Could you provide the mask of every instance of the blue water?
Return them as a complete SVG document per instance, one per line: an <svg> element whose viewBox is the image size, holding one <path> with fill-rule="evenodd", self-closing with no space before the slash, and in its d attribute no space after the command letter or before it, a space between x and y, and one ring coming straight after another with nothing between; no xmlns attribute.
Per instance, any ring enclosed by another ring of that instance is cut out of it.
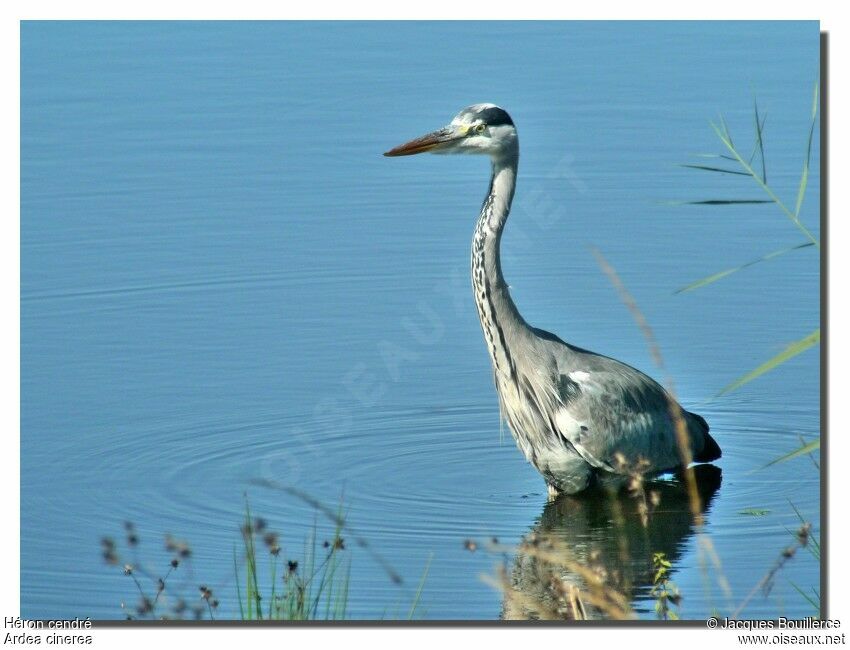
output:
<svg viewBox="0 0 850 650"><path fill-rule="evenodd" d="M347 511L351 618L406 617L422 572L430 564L416 617L494 619L502 612L502 596L479 577L493 574L503 555L464 549L466 539L514 544L534 530L553 530L573 549L611 545L614 531L602 505L580 502L559 515L547 508L543 481L520 455L500 420L490 369L468 285L468 242L487 183L487 161L468 157L382 158L381 151L442 125L467 104L491 100L509 110L519 128L522 156L514 210L503 241L503 267L525 319L575 344L618 358L662 379L633 320L593 258L591 245L601 249L638 301L656 334L683 405L704 415L723 449L721 486L712 494L704 529L723 565L704 574L704 555L680 503L649 527L660 538L631 558L640 566L654 549L669 554L685 619L734 610L790 543L799 521L791 504L819 531L819 472L808 457L758 469L819 433L819 354L815 347L728 396L712 399L719 389L815 329L819 322L819 257L811 247L762 263L692 293L672 293L688 282L804 240L775 205L682 206L674 201L766 198L750 178L689 170L678 163L717 164L694 154L722 152L708 121L723 113L737 145L751 152L754 95L765 120L768 182L788 205L795 202L818 71L818 23L25 23L21 29L21 616L120 618L139 600L132 582L100 558L101 536L122 538L125 519L137 525L140 557L159 575L168 561L161 542L166 532L190 541L193 559L179 570L193 603L200 582L215 588L223 617L238 616L232 561L245 502L284 536L284 556L296 557L314 524L321 538L333 525L307 502L257 482L294 486L335 509L341 499ZM780 571L769 594L756 593L744 611L749 617L808 616L814 609L795 589L818 588L820 568L810 553L802 551ZM815 131L810 179L800 218L818 234L819 142ZM638 580L630 596L641 617L653 617L647 584ZM521 572L522 560L507 553L507 567ZM718 576L727 578L733 595L723 595ZM387 564L403 578L402 585L389 580Z"/></svg>

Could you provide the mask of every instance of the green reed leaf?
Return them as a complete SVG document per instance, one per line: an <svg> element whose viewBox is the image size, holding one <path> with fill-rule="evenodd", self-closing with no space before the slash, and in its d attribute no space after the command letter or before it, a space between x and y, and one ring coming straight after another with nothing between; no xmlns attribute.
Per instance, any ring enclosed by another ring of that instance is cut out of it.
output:
<svg viewBox="0 0 850 650"><path fill-rule="evenodd" d="M756 516L764 516L772 512L768 509L749 508L741 510L737 513L743 515Z"/></svg>
<svg viewBox="0 0 850 650"><path fill-rule="evenodd" d="M737 389L780 365L786 361L798 355L816 344L820 342L820 328L802 339L791 344L784 350L750 372L725 387L718 393L718 397Z"/></svg>
<svg viewBox="0 0 850 650"><path fill-rule="evenodd" d="M786 454L767 463L764 467L766 467L793 459L794 458L811 453L820 448L820 437L813 440Z"/></svg>
<svg viewBox="0 0 850 650"><path fill-rule="evenodd" d="M813 138L816 122L817 111L818 105L819 85L816 81L814 89L810 129L808 138L806 154L797 195L794 216L798 218L807 186L809 173L810 161Z"/></svg>
<svg viewBox="0 0 850 650"><path fill-rule="evenodd" d="M731 174L735 175L750 176L750 173L710 166L693 164L687 164L683 163L679 165L682 167L706 171Z"/></svg>
<svg viewBox="0 0 850 650"><path fill-rule="evenodd" d="M697 289L717 281L731 274L759 263L765 261L769 260L795 250L815 245L811 242L803 242L803 243L790 247L777 250L738 266L723 270L695 281L687 285L676 290L673 294L683 293Z"/></svg>

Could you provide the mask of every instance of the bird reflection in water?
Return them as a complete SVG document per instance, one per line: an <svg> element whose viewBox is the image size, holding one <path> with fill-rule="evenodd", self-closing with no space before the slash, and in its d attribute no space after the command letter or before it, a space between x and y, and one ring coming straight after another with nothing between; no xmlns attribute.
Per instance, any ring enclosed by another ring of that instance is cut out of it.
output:
<svg viewBox="0 0 850 650"><path fill-rule="evenodd" d="M676 562L695 530L694 520L684 479L677 477L671 480L648 482L635 491L606 492L600 489L576 495L562 495L546 504L537 523L516 548L514 557L503 570L500 582L504 595L501 615L502 619L590 619L633 618L638 615L633 609L633 601L649 597L654 584L653 554L662 553L675 569ZM704 523L712 499L721 484L721 470L713 465L694 466Z"/></svg>

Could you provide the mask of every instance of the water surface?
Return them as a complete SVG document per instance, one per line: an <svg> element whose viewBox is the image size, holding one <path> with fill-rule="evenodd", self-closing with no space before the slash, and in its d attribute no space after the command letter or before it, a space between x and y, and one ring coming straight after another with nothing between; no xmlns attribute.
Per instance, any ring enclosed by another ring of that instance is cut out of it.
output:
<svg viewBox="0 0 850 650"><path fill-rule="evenodd" d="M731 395L712 400L718 389L818 327L818 254L812 247L757 266L697 292L673 295L681 284L803 240L774 205L682 206L669 201L762 197L752 181L677 167L721 146L707 123L722 111L739 143L750 142L754 94L765 114L769 181L790 204L796 195L818 62L818 23L28 23L22 24L21 255L21 616L122 618L121 601L135 604L134 586L100 559L99 537L120 534L123 520L135 521L148 561L165 565L160 541L166 532L191 541L194 553L188 582L214 586L227 616L237 614L231 560L247 493L253 509L284 535L285 552L296 556L315 521L323 535L331 525L308 504L256 481L295 485L332 507L343 499L351 526L404 580L397 586L368 551L350 543L352 618L405 616L423 568L431 564L417 615L428 618L495 619L502 611L501 595L479 579L502 558L463 547L468 538L514 544L544 526L577 548L589 540L609 544L613 533L601 503L546 508L544 484L500 424L491 373L468 285L468 242L487 183L487 161L468 157L383 159L381 151L442 124L468 103L492 100L508 109L519 129L522 152L518 192L503 243L505 273L525 319L575 344L612 356L658 376L642 337L588 248L597 245L616 268L652 323L683 405L704 415L723 450L721 485L712 493L705 524L738 603L775 561L799 523L791 504L819 530L819 474L806 457L764 470L758 468L819 432L819 362L813 349ZM688 519L675 515L654 544L673 558L683 617L700 618L728 604L714 581L704 582L700 556ZM779 576L768 598L758 594L745 610L750 617L813 614L798 590L818 585L818 563L802 552ZM819 143L815 138L810 186L800 217L817 233ZM653 616L645 582L631 594L641 616Z"/></svg>

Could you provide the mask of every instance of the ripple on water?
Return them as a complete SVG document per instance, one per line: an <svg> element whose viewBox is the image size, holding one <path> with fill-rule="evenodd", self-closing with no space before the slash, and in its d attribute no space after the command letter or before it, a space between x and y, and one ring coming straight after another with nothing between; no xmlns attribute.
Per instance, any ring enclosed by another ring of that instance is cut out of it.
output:
<svg viewBox="0 0 850 650"><path fill-rule="evenodd" d="M237 420L167 419L147 425L146 431L130 426L118 437L96 436L87 447L63 446L53 459L60 473L76 477L78 500L104 504L73 514L86 524L73 527L75 535L104 533L104 515L141 521L146 538L172 531L202 548L199 559L215 567L221 585L229 584L229 569L222 568L221 554L239 540L235 530L244 513L243 492L249 493L253 512L267 518L291 540L304 540L317 516L312 503L256 484L263 481L296 487L334 509L342 498L351 528L396 567L418 573L426 553L436 549L441 570L457 575L450 588L471 598L482 598L475 576L493 563L484 556L472 558L460 550L464 538L495 535L511 543L536 526L544 500L540 478L525 462L506 429L501 443L492 403L416 409L376 409L358 414L346 431L338 428L333 414L306 416L296 413L268 412ZM816 472L802 474L790 464L759 472L772 454L797 444L795 430L762 424L771 421L769 414L731 400L701 408L723 448L723 483L707 515L707 529L733 571L746 566L746 555L737 549L756 536L780 548L795 520L788 498L811 493L814 497L796 505L808 511L816 507ZM381 572L369 574L361 565L361 582L376 591L361 597L364 616L383 598L397 597ZM62 521L64 502L40 493L31 504L46 518ZM571 531L571 539L581 545L600 533ZM678 577L697 561L685 554L679 560ZM747 516L740 513L747 508L770 510L771 516ZM81 588L94 594L97 588L84 582ZM97 538L82 541L94 548Z"/></svg>

